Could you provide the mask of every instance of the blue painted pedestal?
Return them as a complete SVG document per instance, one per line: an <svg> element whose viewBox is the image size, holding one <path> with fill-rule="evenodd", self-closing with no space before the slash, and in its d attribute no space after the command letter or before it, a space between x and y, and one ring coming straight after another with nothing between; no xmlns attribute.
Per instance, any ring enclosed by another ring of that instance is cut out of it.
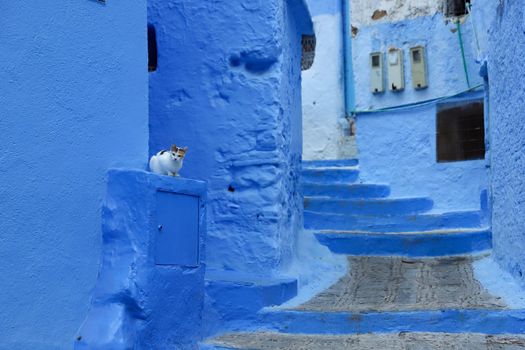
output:
<svg viewBox="0 0 525 350"><path fill-rule="evenodd" d="M206 203L206 184L200 181L156 175L142 171L128 170L111 170L108 174L107 194L102 213L103 251L99 277L93 296L91 309L77 336L74 349L167 349L194 349L201 335L201 325L204 294L204 241L206 229L205 213Z"/></svg>

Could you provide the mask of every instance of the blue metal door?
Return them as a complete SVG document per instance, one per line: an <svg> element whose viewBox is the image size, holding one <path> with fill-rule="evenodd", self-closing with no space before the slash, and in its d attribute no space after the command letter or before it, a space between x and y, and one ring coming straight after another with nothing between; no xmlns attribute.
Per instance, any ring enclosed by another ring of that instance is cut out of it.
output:
<svg viewBox="0 0 525 350"><path fill-rule="evenodd" d="M155 261L157 265L176 265L190 267L194 267L198 266L199 258L199 197L163 191L158 191L156 197L156 224Z"/></svg>

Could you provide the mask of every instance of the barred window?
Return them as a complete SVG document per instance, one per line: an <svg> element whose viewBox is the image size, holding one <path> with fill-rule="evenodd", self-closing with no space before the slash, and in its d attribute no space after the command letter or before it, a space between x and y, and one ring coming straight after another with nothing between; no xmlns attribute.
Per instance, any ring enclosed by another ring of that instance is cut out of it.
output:
<svg viewBox="0 0 525 350"><path fill-rule="evenodd" d="M302 53L301 66L301 70L306 70L310 69L313 64L315 58L316 40L315 35L302 35Z"/></svg>

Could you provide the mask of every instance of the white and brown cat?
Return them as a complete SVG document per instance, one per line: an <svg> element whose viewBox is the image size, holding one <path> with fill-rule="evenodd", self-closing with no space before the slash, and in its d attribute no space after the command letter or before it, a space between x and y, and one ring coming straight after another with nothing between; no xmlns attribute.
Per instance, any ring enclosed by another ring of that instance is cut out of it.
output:
<svg viewBox="0 0 525 350"><path fill-rule="evenodd" d="M157 174L173 176L179 176L179 172L183 165L183 160L188 149L187 147L180 148L173 144L170 150L164 150L157 153L156 155L152 156L149 162L150 170Z"/></svg>

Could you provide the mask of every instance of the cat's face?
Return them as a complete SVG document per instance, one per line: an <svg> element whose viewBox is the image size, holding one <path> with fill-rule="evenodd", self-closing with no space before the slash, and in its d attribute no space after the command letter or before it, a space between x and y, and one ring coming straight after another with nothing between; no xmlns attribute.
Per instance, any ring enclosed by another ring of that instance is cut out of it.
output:
<svg viewBox="0 0 525 350"><path fill-rule="evenodd" d="M188 149L187 147L182 148L175 145L172 145L170 152L170 157L171 155L172 160L177 161L182 160L184 157Z"/></svg>

